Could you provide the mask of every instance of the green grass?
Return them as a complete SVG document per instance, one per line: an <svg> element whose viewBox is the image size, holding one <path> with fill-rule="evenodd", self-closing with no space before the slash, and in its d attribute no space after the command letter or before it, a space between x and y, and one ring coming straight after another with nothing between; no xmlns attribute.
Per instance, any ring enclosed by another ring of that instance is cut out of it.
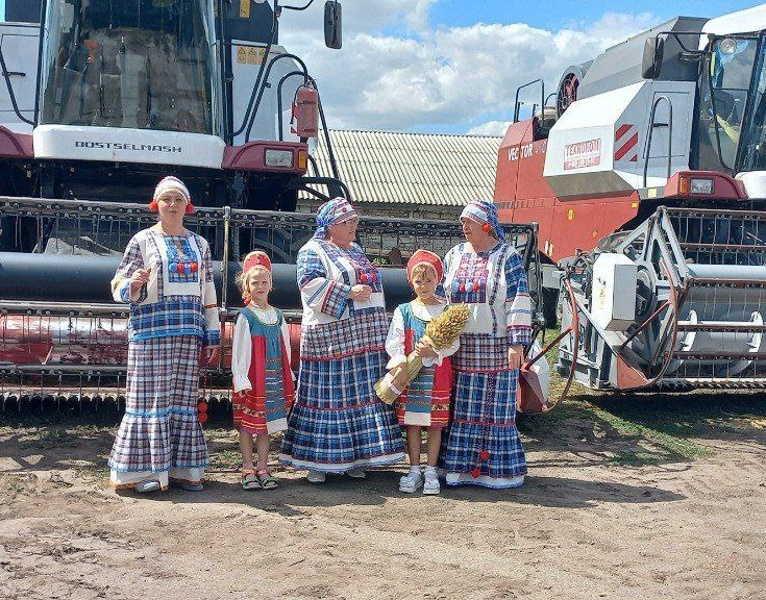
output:
<svg viewBox="0 0 766 600"><path fill-rule="evenodd" d="M650 427L641 423L636 419L632 420L628 417L624 417L614 412L610 412L597 406L593 406L593 413L596 418L608 424L623 435L630 437L647 440L669 459L675 457L689 461L699 458L713 456L713 451L686 438L688 434L683 434L675 427L667 428L663 426L672 423L667 413L663 414L663 420L657 419L657 427ZM638 451L634 453L637 459L647 453ZM618 457L623 453L619 453L614 462L619 462ZM621 460L625 460L624 456Z"/></svg>

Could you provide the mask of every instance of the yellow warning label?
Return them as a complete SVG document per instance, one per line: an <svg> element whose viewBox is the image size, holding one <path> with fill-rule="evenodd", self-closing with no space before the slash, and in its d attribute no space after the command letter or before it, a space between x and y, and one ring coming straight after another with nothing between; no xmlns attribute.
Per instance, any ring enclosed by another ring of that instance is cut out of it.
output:
<svg viewBox="0 0 766 600"><path fill-rule="evenodd" d="M574 215L574 211L573 209L569 209L567 213L567 217L569 221L573 220Z"/></svg>
<svg viewBox="0 0 766 600"><path fill-rule="evenodd" d="M246 50L243 46L239 46L237 50L237 63L242 63L242 64L246 63Z"/></svg>
<svg viewBox="0 0 766 600"><path fill-rule="evenodd" d="M263 48L249 47L247 50L247 64L262 64L265 54L265 49Z"/></svg>
<svg viewBox="0 0 766 600"><path fill-rule="evenodd" d="M249 19L251 14L250 9L251 0L240 0L240 6L239 17L245 19Z"/></svg>

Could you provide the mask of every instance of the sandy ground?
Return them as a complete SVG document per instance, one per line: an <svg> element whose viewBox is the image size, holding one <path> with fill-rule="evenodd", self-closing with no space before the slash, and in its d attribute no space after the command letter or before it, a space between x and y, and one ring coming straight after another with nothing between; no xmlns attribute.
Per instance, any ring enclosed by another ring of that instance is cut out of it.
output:
<svg viewBox="0 0 766 600"><path fill-rule="evenodd" d="M176 491L148 497L116 493L106 486L105 460L115 432L115 425L46 424L0 417L0 599L123 599L368 598L373 599L508 598L555 599L634 598L766 598L766 401L758 398L732 416L725 410L667 413L681 430L693 432L681 440L701 456L690 458L650 427L632 431L610 425L615 411L580 402L552 416L522 419L521 426L530 464L530 476L521 490L499 492L472 488L448 489L439 497L409 496L397 492L397 480L405 468L373 471L364 482L332 476L324 486L310 486L301 473L280 471L281 485L277 491L243 492L234 472L215 472L201 494ZM222 425L208 430L218 467L235 457L235 436Z"/></svg>

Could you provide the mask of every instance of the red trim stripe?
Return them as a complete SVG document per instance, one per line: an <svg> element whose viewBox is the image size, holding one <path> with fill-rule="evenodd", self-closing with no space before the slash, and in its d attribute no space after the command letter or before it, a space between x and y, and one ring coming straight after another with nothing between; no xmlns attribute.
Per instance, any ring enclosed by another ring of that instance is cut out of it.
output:
<svg viewBox="0 0 766 600"><path fill-rule="evenodd" d="M634 125L624 124L619 127L615 133L615 141L617 141L625 135L633 126Z"/></svg>
<svg viewBox="0 0 766 600"><path fill-rule="evenodd" d="M638 133L635 133L615 154L615 160L619 160L623 158L638 142Z"/></svg>

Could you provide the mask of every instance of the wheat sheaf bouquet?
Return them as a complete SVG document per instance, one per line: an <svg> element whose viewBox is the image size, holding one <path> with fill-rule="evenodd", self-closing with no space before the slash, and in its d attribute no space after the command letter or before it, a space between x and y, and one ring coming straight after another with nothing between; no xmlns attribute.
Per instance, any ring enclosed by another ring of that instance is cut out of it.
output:
<svg viewBox="0 0 766 600"><path fill-rule="evenodd" d="M439 315L435 317L427 324L424 336L419 340L438 350L448 347L455 342L467 324L470 315L468 304L462 303L454 305L450 305ZM390 372L375 384L374 388L377 396L386 404L391 404L404 390L397 389L393 384L393 379ZM407 356L406 369L407 376L405 390L423 367L422 359L414 351Z"/></svg>

